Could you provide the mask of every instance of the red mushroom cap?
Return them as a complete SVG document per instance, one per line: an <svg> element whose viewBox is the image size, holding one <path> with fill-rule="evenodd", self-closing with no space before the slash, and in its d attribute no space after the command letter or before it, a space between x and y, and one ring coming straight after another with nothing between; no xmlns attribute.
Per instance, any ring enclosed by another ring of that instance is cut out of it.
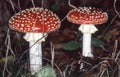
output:
<svg viewBox="0 0 120 77"><path fill-rule="evenodd" d="M68 14L67 17L68 21L73 22L71 23L82 24L101 24L106 22L108 18L108 17L107 13L106 13L101 10L97 8L87 7L79 7L79 8L71 10Z"/></svg>
<svg viewBox="0 0 120 77"><path fill-rule="evenodd" d="M23 32L49 32L54 30L58 28L59 28L60 24L60 20L59 19L56 15L57 14L55 14L51 11L46 9L40 8L29 8L31 9L27 9L20 12L16 14L12 17L11 18L9 21L9 24L10 28L16 31Z"/></svg>

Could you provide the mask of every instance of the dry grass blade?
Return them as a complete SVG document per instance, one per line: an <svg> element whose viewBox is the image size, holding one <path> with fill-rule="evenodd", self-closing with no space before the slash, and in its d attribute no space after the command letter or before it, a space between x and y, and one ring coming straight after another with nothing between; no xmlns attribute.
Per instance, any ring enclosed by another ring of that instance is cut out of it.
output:
<svg viewBox="0 0 120 77"><path fill-rule="evenodd" d="M21 9L20 0L18 0L18 6L21 12Z"/></svg>
<svg viewBox="0 0 120 77"><path fill-rule="evenodd" d="M70 0L68 0L68 2L69 6L75 9L77 8L75 6L71 4Z"/></svg>
<svg viewBox="0 0 120 77"><path fill-rule="evenodd" d="M35 9L35 5L33 0L31 0L33 6Z"/></svg>
<svg viewBox="0 0 120 77"><path fill-rule="evenodd" d="M10 32L8 28L6 39L5 42L6 49L7 47L6 51L6 55L4 56L6 56L5 61L3 72L3 77L5 77L5 71L7 71L9 77L10 73L11 74L8 69L7 67L8 61L8 57L7 59L9 51L11 51L11 52L15 58L15 55L11 48L11 43L10 36Z"/></svg>
<svg viewBox="0 0 120 77"><path fill-rule="evenodd" d="M116 4L117 0L114 0L114 7L113 5L115 13L117 14L120 19L120 15L116 8Z"/></svg>
<svg viewBox="0 0 120 77"><path fill-rule="evenodd" d="M10 3L14 12L16 13L16 11L13 3L12 0L9 0Z"/></svg>
<svg viewBox="0 0 120 77"><path fill-rule="evenodd" d="M111 25L115 20L117 17L117 15L115 15L110 22L110 23L103 32L101 36L99 37L103 37L106 32L107 32Z"/></svg>
<svg viewBox="0 0 120 77"><path fill-rule="evenodd" d="M120 63L119 61L118 68L118 77L120 77Z"/></svg>
<svg viewBox="0 0 120 77"><path fill-rule="evenodd" d="M23 57L25 54L26 53L28 52L30 48L31 48L42 39L46 37L48 35L44 35L43 37L39 39L30 47L24 51L23 52L18 61L19 64L19 62Z"/></svg>
<svg viewBox="0 0 120 77"><path fill-rule="evenodd" d="M66 73L69 66L69 65L68 63L64 71L63 72L64 77L66 77Z"/></svg>
<svg viewBox="0 0 120 77"><path fill-rule="evenodd" d="M109 77L108 69L106 68L102 70L101 70L98 75L97 77ZM104 76L105 71L107 74L107 76Z"/></svg>
<svg viewBox="0 0 120 77"><path fill-rule="evenodd" d="M51 64L53 68L54 66L54 59L55 55L54 46L51 42Z"/></svg>
<svg viewBox="0 0 120 77"><path fill-rule="evenodd" d="M115 63L118 59L119 62L120 51L119 51L116 56L115 59Z"/></svg>
<svg viewBox="0 0 120 77"><path fill-rule="evenodd" d="M96 68L100 65L101 65L105 63L109 61L104 60L102 61L96 65L91 68L90 71L91 71Z"/></svg>
<svg viewBox="0 0 120 77"><path fill-rule="evenodd" d="M114 49L112 55L113 60L114 59L116 55L117 50L118 42L119 41L115 40Z"/></svg>
<svg viewBox="0 0 120 77"><path fill-rule="evenodd" d="M64 77L70 76L71 73L73 69L73 64L67 64L64 71L63 72ZM68 76L67 74L68 71Z"/></svg>

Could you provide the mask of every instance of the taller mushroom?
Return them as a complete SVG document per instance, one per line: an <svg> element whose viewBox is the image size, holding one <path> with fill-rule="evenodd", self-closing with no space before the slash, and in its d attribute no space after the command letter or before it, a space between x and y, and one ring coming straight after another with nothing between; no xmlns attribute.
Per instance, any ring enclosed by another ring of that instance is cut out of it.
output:
<svg viewBox="0 0 120 77"><path fill-rule="evenodd" d="M69 12L67 15L67 20L73 23L80 24L82 25L79 27L79 29L83 34L83 47L82 49L83 53L82 51L83 56L88 57L93 57L92 53L91 52L91 34L96 32L98 30L95 26L95 25L105 23L107 21L108 17L107 13L102 11L103 10L101 10L97 8L96 8L92 7L94 8L90 7L81 7L74 9L70 11Z"/></svg>
<svg viewBox="0 0 120 77"><path fill-rule="evenodd" d="M59 20L58 16L51 11L46 9L40 8L29 8L31 9L27 9L20 12L16 14L12 17L11 18L9 21L9 25L11 29L17 31L21 32L26 33L24 37L25 40L29 42L30 52L29 50L30 62L30 69L32 74L35 74L42 66L42 52L41 41L45 39L43 39L40 38L44 38L43 37L43 35L49 32L54 31L54 30L59 28L60 24L60 20ZM41 39L42 40L38 40L40 39Z"/></svg>

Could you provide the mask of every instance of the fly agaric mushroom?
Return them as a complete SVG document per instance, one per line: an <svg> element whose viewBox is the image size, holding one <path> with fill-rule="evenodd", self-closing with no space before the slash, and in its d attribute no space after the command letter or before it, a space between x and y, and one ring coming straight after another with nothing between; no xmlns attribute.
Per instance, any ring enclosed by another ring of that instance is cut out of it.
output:
<svg viewBox="0 0 120 77"><path fill-rule="evenodd" d="M92 7L94 8L90 7L81 7L74 9L70 11L67 15L67 20L73 23L80 24L82 25L79 27L79 29L83 34L83 50L82 48L83 53L82 51L83 56L88 57L93 57L92 53L91 52L91 34L96 32L98 30L94 25L105 23L107 21L108 17L107 13L102 11L103 10L101 10L97 8L96 8Z"/></svg>
<svg viewBox="0 0 120 77"><path fill-rule="evenodd" d="M59 20L58 16L51 11L46 9L40 8L29 8L31 9L27 9L20 12L16 14L12 17L11 18L9 21L9 25L11 29L17 31L26 33L24 37L24 39L30 43L29 45L30 47L29 55L30 57L30 66L31 74L35 74L42 66L42 52L41 41L45 39L40 40L38 40L42 38L44 33L47 33L59 28L60 24L60 20ZM37 43L35 42L38 41Z"/></svg>

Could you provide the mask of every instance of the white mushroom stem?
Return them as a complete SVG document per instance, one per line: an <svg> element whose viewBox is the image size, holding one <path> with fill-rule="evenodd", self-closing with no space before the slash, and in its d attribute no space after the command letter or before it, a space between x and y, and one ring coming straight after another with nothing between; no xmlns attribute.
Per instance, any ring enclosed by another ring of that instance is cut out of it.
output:
<svg viewBox="0 0 120 77"><path fill-rule="evenodd" d="M41 44L42 41L44 41L44 38L43 39L41 39L43 37L43 34L42 33L27 33L25 34L24 39L29 42L29 47L30 47L29 56L30 57L30 71L31 71L31 73L33 75L37 72L42 68L42 45ZM41 40L39 40L40 38ZM39 40L39 41L38 41Z"/></svg>
<svg viewBox="0 0 120 77"><path fill-rule="evenodd" d="M89 33L84 33L83 36L83 49L81 50L83 50L82 54L84 55L82 56L89 57L93 57L93 56L91 52L92 52L91 49L91 34L90 33L88 34Z"/></svg>
<svg viewBox="0 0 120 77"><path fill-rule="evenodd" d="M35 73L38 72L40 68L42 68L42 47L41 47L41 43L37 43L35 44L35 42L31 42L29 44L30 47L31 47L29 52L29 58L30 58L30 70L32 75L34 75ZM35 45L34 44L35 44Z"/></svg>
<svg viewBox="0 0 120 77"><path fill-rule="evenodd" d="M83 56L88 57L93 57L91 47L91 34L96 32L97 30L97 28L92 24L81 24L81 27L80 25L79 29L83 34L83 45L82 52Z"/></svg>

